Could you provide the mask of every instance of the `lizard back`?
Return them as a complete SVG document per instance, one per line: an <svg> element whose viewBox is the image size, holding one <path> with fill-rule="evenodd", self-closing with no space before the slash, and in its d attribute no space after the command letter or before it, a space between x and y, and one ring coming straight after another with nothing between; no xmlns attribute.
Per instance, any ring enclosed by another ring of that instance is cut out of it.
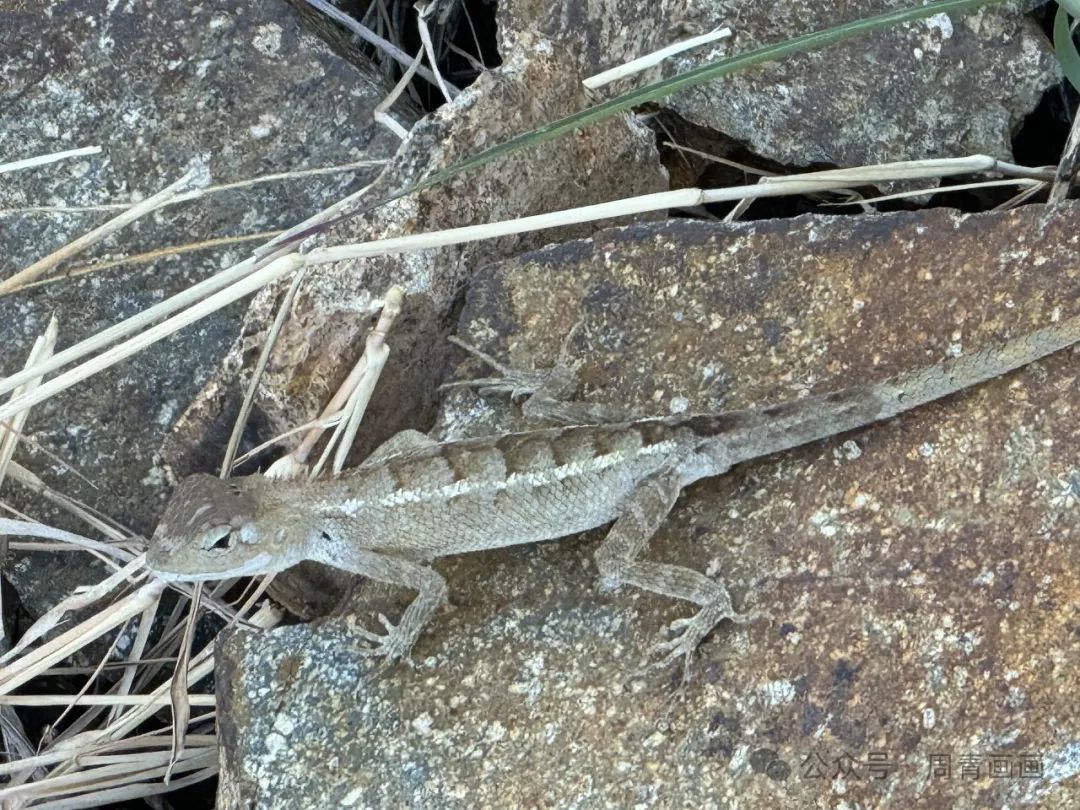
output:
<svg viewBox="0 0 1080 810"><path fill-rule="evenodd" d="M365 548L413 552L423 556L435 556L556 538L593 528L612 521L643 479L681 459L697 440L692 431L662 419L612 425L559 428L444 443L386 458L354 469L335 480L307 484L305 498L313 518L331 534L344 532L357 537Z"/></svg>

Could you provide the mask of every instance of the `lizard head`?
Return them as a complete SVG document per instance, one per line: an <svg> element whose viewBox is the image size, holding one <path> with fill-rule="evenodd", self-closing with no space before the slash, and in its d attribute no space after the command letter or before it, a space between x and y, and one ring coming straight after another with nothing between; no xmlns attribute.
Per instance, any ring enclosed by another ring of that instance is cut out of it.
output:
<svg viewBox="0 0 1080 810"><path fill-rule="evenodd" d="M208 474L196 474L187 478L177 487L151 539L147 557L148 567L162 579L190 581L259 574L279 570L260 535L256 520L258 505L255 493L237 482L219 479Z"/></svg>

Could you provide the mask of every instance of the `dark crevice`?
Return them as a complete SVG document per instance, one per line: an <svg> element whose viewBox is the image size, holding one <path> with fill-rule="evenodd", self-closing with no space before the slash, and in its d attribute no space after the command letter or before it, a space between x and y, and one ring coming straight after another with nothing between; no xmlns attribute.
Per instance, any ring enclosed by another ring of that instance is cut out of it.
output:
<svg viewBox="0 0 1080 810"><path fill-rule="evenodd" d="M459 88L466 88L477 78L480 72L473 60L490 69L501 64L496 37L495 3L490 0L454 0L444 23L429 17L428 26L436 53L439 71L445 80ZM339 8L409 54L417 53L422 45L412 0L385 0L386 16L376 13L377 4L361 0L346 0L337 4ZM344 35L354 52L375 63L391 82L397 82L406 69L377 48L339 28L335 38ZM445 102L439 87L416 75L412 82L415 97L425 111L433 111ZM325 26L320 24L318 32L325 37ZM467 53L472 59L462 55L459 51Z"/></svg>

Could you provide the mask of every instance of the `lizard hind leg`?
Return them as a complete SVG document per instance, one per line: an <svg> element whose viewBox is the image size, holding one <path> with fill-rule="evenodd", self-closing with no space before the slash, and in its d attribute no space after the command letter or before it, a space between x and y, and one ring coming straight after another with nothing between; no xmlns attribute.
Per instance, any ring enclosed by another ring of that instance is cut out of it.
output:
<svg viewBox="0 0 1080 810"><path fill-rule="evenodd" d="M569 400L579 388L577 369L566 359L566 341L553 367L532 370L515 368L502 363L481 350L452 335L449 340L492 367L500 375L443 384L442 389L466 386L475 388L481 396L506 395L512 400L525 399L521 406L522 415L531 421L567 425L579 425L626 421L630 416L626 410L617 406L601 403L589 403Z"/></svg>
<svg viewBox="0 0 1080 810"><path fill-rule="evenodd" d="M665 665L681 658L683 662L683 681L688 680L693 653L715 626L725 619L743 623L759 617L758 612L739 613L733 607L730 595L724 586L701 573L682 566L641 561L636 559L671 509L683 485L680 477L674 471L664 471L644 481L627 503L594 556L601 574L601 587L610 588L631 584L648 591L692 602L700 608L694 616L675 620L670 626L676 635L653 646L650 652L663 655L655 665Z"/></svg>

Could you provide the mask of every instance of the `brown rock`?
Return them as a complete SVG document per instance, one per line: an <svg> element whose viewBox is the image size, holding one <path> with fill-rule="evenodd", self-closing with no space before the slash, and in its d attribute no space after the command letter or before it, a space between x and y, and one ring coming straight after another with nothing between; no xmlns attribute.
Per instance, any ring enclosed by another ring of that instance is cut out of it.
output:
<svg viewBox="0 0 1080 810"><path fill-rule="evenodd" d="M221 650L227 676L219 680L223 736L222 807L239 807L257 795L376 806L404 803L436 807L572 806L821 807L902 804L931 808L1021 805L1067 806L1080 764L1075 670L1080 508L1078 501L1077 353L1065 351L1013 374L881 425L756 462L689 489L651 545L649 557L703 569L731 584L738 605L767 608L773 621L720 629L701 647L693 681L675 698L679 671L641 673L646 647L689 606L631 589L598 595L591 555L601 532L532 547L503 549L443 561L453 605L439 614L414 651L419 667L376 674L363 665L351 619L227 638ZM549 364L576 323L568 352L581 360L585 396L654 413L764 403L886 376L1075 313L1080 292L1079 205L1070 202L1053 213L1035 205L1006 214L964 216L945 211L858 218L818 217L738 225L672 222L607 230L590 240L554 246L488 268L474 282L462 318L463 335L525 366ZM484 404L460 392L442 421L457 426L463 410ZM493 406L488 425L511 419Z"/></svg>

